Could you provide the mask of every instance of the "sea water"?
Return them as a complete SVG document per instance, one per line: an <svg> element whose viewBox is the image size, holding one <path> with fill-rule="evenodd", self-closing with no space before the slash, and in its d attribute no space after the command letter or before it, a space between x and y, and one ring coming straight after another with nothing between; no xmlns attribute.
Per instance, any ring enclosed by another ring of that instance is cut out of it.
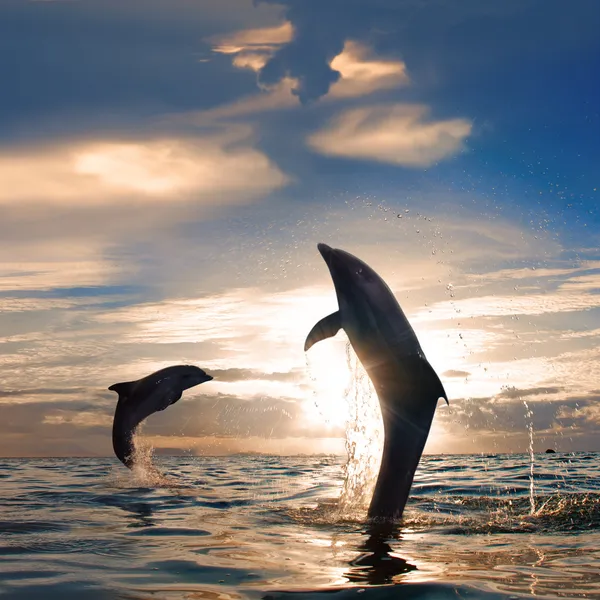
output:
<svg viewBox="0 0 600 600"><path fill-rule="evenodd" d="M530 455L423 456L403 521L396 526L367 526L364 507L356 506L352 515L340 497L344 487L344 457L238 455L227 457L157 457L154 461L164 476L131 473L114 459L0 459L0 597L8 599L128 599L165 599L322 598L326 600L408 598L600 598L600 453L536 455L534 478L535 512L531 512Z"/></svg>

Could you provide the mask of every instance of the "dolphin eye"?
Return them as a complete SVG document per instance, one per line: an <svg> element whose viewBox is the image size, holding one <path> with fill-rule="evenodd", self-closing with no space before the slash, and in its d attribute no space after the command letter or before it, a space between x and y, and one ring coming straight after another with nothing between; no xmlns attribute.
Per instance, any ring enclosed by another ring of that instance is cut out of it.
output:
<svg viewBox="0 0 600 600"><path fill-rule="evenodd" d="M360 267L357 271L357 274L361 275L363 273L363 269L361 268Z"/></svg>

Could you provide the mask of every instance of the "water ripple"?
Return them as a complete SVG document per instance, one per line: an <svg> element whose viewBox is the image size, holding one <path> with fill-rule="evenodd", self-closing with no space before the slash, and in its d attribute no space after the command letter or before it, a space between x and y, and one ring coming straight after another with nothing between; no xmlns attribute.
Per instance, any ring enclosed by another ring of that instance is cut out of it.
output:
<svg viewBox="0 0 600 600"><path fill-rule="evenodd" d="M532 513L529 457L509 455L423 457L403 522L380 530L365 524L365 504L348 507L338 501L343 485L343 460L336 457L290 457L168 458L155 461L167 475L155 481L129 473L110 459L0 460L0 594L3 598L112 599L239 598L321 597L321 590L340 589L336 599L360 593L375 598L424 597L502 598L532 596L551 598L600 598L600 454L535 455Z"/></svg>

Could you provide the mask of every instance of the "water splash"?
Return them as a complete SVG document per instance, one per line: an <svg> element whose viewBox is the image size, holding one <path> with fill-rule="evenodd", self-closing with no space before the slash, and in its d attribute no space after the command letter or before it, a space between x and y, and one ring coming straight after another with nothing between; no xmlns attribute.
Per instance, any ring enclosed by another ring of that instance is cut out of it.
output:
<svg viewBox="0 0 600 600"><path fill-rule="evenodd" d="M529 446L530 468L530 493L529 497L530 501L530 514L534 515L536 511L534 489L534 462L533 439L533 412L528 405L527 401L523 399L523 401L525 408L525 417L527 421L527 426L529 434Z"/></svg>
<svg viewBox="0 0 600 600"><path fill-rule="evenodd" d="M353 520L370 502L380 465L383 446L383 423L378 399L374 388L366 372L362 366L350 343L346 340L344 352L324 352L322 361L315 355L306 358L309 377L315 386L312 401L305 406L310 419L317 412L324 423L345 428L345 444L348 458L344 468L344 481L339 501L337 518Z"/></svg>
<svg viewBox="0 0 600 600"><path fill-rule="evenodd" d="M156 467L153 460L154 454L154 448L151 443L140 435L141 425L134 435L133 466L131 470L127 469L120 469L112 483L117 487L127 488L134 487L152 488L165 487L178 487L178 482L167 476Z"/></svg>
<svg viewBox="0 0 600 600"><path fill-rule="evenodd" d="M345 392L345 397L349 407L349 416L346 426L346 447L348 459L344 469L344 482L340 499L340 511L346 515L367 507L370 501L379 469L383 447L383 424L380 407L375 390L367 374L349 343L346 344L347 365L351 375L350 383Z"/></svg>

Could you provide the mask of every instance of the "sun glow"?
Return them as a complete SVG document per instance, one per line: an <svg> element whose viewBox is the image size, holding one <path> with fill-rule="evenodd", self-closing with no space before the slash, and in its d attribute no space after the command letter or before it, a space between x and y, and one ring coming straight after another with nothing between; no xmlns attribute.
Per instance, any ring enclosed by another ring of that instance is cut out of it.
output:
<svg viewBox="0 0 600 600"><path fill-rule="evenodd" d="M312 388L312 396L307 398L304 405L306 418L309 422L328 425L332 428L343 428L350 418L349 407L346 397L348 388L351 382L352 374L347 361L346 349L347 337L341 332L338 339L321 342L312 347L307 354L307 366Z"/></svg>

